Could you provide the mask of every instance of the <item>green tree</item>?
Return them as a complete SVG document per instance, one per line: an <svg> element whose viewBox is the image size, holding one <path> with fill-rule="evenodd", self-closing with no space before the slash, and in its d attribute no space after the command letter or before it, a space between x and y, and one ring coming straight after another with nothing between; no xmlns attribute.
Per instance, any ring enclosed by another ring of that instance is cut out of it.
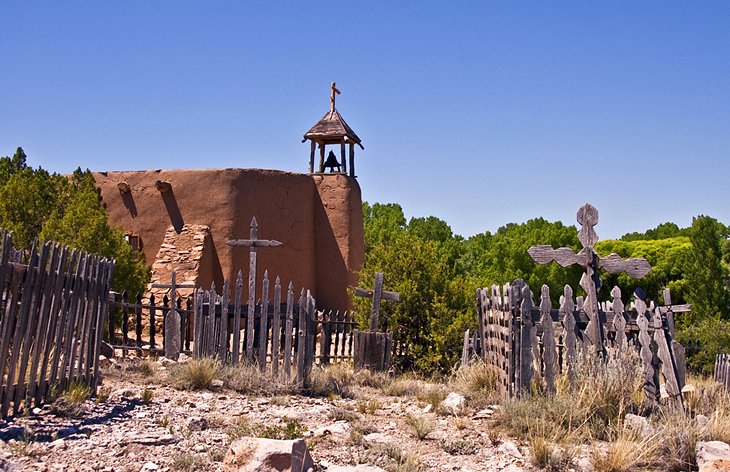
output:
<svg viewBox="0 0 730 472"><path fill-rule="evenodd" d="M603 271L599 274L604 283L598 296L603 299L610 299L610 291L615 285L621 289L624 298L628 297L638 288L642 288L645 292L648 299L657 302L663 301L663 288L669 288L672 295L672 304L684 303L686 299L687 284L684 268L689 259L692 246L689 237L680 236L660 239L605 240L597 243L595 249L600 256L604 257L611 253L615 253L624 258L645 258L651 266L651 271L643 279L633 279L624 273L612 274Z"/></svg>
<svg viewBox="0 0 730 472"><path fill-rule="evenodd" d="M465 272L476 277L482 287L486 287L495 284L500 285L521 278L530 286L534 293L538 293L543 284L548 285L554 303L557 303L565 284L577 287L583 270L577 266L562 267L556 263L541 265L534 262L526 251L531 247L537 245L550 245L556 248L567 247L576 251L581 248L575 227L565 226L560 222L550 222L542 218L535 218L521 224L511 223L499 228L494 235L487 232L470 238L466 241L462 261Z"/></svg>
<svg viewBox="0 0 730 472"><path fill-rule="evenodd" d="M396 303L384 302L381 306L382 317L388 327L394 331L394 340L401 354L398 358L401 368L407 369L414 368L426 372L446 371L452 367L460 352L460 343L465 329L473 322L473 303L464 297L466 280L456 274L448 262L449 254L433 241L423 240L405 231L400 231L386 242L378 242L371 246L366 255L365 266L359 275L361 285L372 286L375 272L384 272L386 290L400 292L400 301ZM360 326L368 326L371 303L369 299L355 298Z"/></svg>
<svg viewBox="0 0 730 472"><path fill-rule="evenodd" d="M77 169L69 181L70 190L67 204L54 210L46 221L39 235L41 239L48 240L52 239L72 247L116 260L115 272L112 282L112 289L118 291L126 290L131 293L143 292L149 279L149 270L141 256L127 243L121 230L111 228L97 193L93 177L90 172Z"/></svg>
<svg viewBox="0 0 730 472"><path fill-rule="evenodd" d="M699 216L694 218L690 232L690 240L692 244L692 250L686 267L687 289L687 300L691 303L693 308L691 315L685 322L692 324L704 318L722 319L726 320L730 319L730 301L727 288L728 266L723 262L722 243L727 240L727 228L715 219L708 216Z"/></svg>
<svg viewBox="0 0 730 472"><path fill-rule="evenodd" d="M35 238L56 240L72 247L103 256L116 259L117 263L111 287L116 290L127 290L133 293L143 290L149 278L149 270L144 261L125 240L122 231L110 229L96 189L93 177L88 170L83 172L79 169L70 176L51 174L41 168L34 169L26 165L26 154L19 147L14 156L0 158L0 226L13 232L13 243L16 247L29 248Z"/></svg>

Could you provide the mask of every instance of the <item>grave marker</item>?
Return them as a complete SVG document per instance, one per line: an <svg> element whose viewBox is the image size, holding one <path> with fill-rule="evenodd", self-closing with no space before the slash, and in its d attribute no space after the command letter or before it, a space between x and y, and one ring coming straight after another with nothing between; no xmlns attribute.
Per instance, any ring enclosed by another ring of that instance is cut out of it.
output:
<svg viewBox="0 0 730 472"><path fill-rule="evenodd" d="M164 323L165 357L177 361L182 348L181 325L181 319L180 315L176 309L176 299L177 289L182 288L196 288L195 284L177 284L176 279L176 273L173 269L171 276L171 284L152 284L151 288L169 288L171 297L171 306Z"/></svg>
<svg viewBox="0 0 730 472"><path fill-rule="evenodd" d="M255 290L257 251L257 247L277 247L284 244L276 240L270 240L258 239L257 232L257 222L255 216L252 219L250 227L250 238L246 239L228 240L227 245L234 247L250 247L249 276L249 293L247 309L247 321L246 356L249 362L253 362L253 340L254 326L255 304ZM262 306L262 316L267 316L268 306Z"/></svg>
<svg viewBox="0 0 730 472"><path fill-rule="evenodd" d="M597 272L600 267L611 273L625 272L632 278L642 278L650 271L651 267L645 259L641 258L622 259L618 254L611 254L601 259L593 248L599 237L593 228L598 222L598 212L595 207L587 203L578 210L577 220L581 227L579 238L583 248L578 254L566 247L555 249L547 245L533 246L527 251L533 260L539 264L546 264L554 260L563 267L571 265L581 265L585 270L579 285L587 292L587 299L584 308L590 320L586 332L597 353L604 354L604 338L603 327L599 317L599 309L597 297L597 292L601 285Z"/></svg>
<svg viewBox="0 0 730 472"><path fill-rule="evenodd" d="M400 296L398 292L383 291L383 272L377 272L375 276L374 290L358 288L355 289L355 295L361 297L372 298L373 302L371 311L370 328L368 332L355 331L354 336L354 364L356 369L368 368L372 371L384 371L389 365L393 343L393 333L378 332L380 312L380 304L383 299L390 301L400 301Z"/></svg>

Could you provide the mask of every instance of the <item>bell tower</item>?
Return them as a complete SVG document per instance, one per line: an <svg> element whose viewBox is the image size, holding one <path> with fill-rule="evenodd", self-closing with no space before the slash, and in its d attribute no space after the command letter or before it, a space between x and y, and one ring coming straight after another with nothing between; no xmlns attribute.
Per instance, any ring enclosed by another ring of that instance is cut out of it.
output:
<svg viewBox="0 0 730 472"><path fill-rule="evenodd" d="M355 144L364 150L361 140L340 115L335 106L335 96L341 93L334 82L331 83L330 109L304 136L302 142L311 141L309 168L309 174L325 174L325 168L329 168L331 174L342 174L356 177L354 164L355 152ZM339 161L333 149L330 151L325 162L325 148L329 145L340 146L340 157ZM317 148L319 148L319 162L315 173L315 156ZM345 152L349 146L349 156Z"/></svg>

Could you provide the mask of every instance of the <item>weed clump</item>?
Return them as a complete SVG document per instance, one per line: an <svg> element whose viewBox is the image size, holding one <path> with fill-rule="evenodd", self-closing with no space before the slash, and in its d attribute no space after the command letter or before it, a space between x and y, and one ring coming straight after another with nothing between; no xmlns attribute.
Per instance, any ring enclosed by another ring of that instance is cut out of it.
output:
<svg viewBox="0 0 730 472"><path fill-rule="evenodd" d="M190 390L205 389L209 388L212 382L221 373L221 366L218 360L211 358L194 358L183 364L177 364L170 369L170 380L173 386L180 390Z"/></svg>
<svg viewBox="0 0 730 472"><path fill-rule="evenodd" d="M81 382L71 382L61 394L51 405L51 409L52 413L58 416L70 418L76 418L82 416L86 411L84 407L83 402L90 397L92 390L89 386Z"/></svg>
<svg viewBox="0 0 730 472"><path fill-rule="evenodd" d="M435 430L436 426L433 422L426 417L413 415L408 415L406 418L406 423L414 437L420 440L424 440L429 434Z"/></svg>

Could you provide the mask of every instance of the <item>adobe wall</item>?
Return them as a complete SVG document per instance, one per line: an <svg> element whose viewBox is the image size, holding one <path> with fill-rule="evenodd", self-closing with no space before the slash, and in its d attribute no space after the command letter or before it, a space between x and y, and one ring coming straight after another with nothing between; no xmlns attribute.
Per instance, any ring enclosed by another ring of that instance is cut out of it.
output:
<svg viewBox="0 0 730 472"><path fill-rule="evenodd" d="M230 239L249 239L251 217L257 217L259 238L280 240L284 246L258 249L257 297L260 297L260 281L266 268L273 280L279 274L284 286L293 281L297 295L301 288L311 289L316 298L318 306L340 310L351 308L346 287L355 283L353 272L363 265L364 245L360 188L356 180L343 175L311 175L259 169L207 169L203 170L162 170L107 172L94 173L111 225L140 235L148 264L152 264L169 226L180 228L185 224L207 225L212 237L210 267L201 267L200 276L204 284L214 281L219 288L226 277L233 282L239 269L247 278L249 255L248 248L231 248L225 242ZM155 186L156 181L168 181L171 185L171 191L162 194ZM122 193L117 186L121 182L127 182L130 193Z"/></svg>

